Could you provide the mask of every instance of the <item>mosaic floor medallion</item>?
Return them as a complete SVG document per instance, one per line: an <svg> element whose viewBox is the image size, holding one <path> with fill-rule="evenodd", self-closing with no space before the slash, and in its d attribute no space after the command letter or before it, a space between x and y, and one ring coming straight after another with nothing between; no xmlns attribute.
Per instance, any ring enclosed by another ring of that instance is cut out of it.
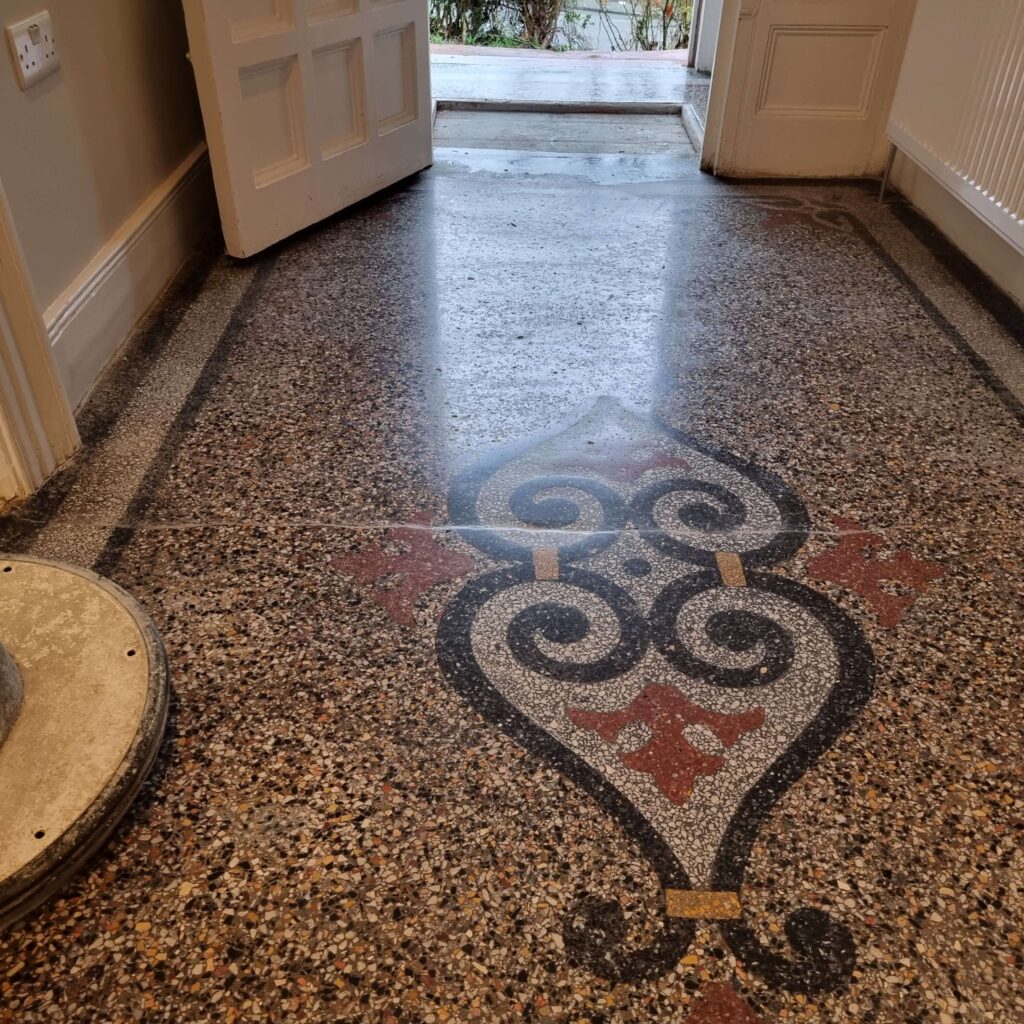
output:
<svg viewBox="0 0 1024 1024"><path fill-rule="evenodd" d="M814 908L796 908L785 921L788 951L769 946L743 910L741 888L751 847L777 800L847 728L871 695L874 658L859 628L825 596L772 570L795 555L806 539L810 520L798 496L779 478L711 445L686 437L602 399L581 421L556 436L471 468L455 480L449 498L449 516L465 540L500 565L469 580L443 613L438 636L439 659L451 684L485 717L588 791L645 852L664 889L663 919L655 942L642 949L623 948L627 925L617 902L583 896L563 921L566 954L603 977L627 982L660 976L684 957L698 920L714 920L736 956L773 986L810 994L845 986L855 966L855 947L847 925Z"/></svg>

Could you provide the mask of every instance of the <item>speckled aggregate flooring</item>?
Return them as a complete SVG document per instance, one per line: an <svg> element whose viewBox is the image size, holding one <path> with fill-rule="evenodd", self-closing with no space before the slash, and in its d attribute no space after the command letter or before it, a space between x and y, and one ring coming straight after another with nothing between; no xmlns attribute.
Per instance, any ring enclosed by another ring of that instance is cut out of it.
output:
<svg viewBox="0 0 1024 1024"><path fill-rule="evenodd" d="M0 522L0 547L92 563L144 602L165 638L175 685L171 727L155 773L122 827L67 893L0 938L0 1021L612 1022L963 1024L1024 1021L1020 526L1024 509L1021 319L896 200L880 207L865 186L733 186L699 176L693 157L600 157L438 150L434 169L244 265L201 254L85 410L86 451L37 499Z"/></svg>

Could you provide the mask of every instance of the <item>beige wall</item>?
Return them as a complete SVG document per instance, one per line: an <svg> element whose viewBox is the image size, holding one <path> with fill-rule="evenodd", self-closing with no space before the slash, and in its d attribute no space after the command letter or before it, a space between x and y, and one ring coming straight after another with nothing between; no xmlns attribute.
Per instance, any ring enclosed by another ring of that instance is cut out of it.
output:
<svg viewBox="0 0 1024 1024"><path fill-rule="evenodd" d="M49 305L76 277L116 231L202 140L202 129L190 66L185 58L187 43L179 0L0 0L0 22L5 25L47 8L51 14L63 68L23 93L18 87L5 38L0 63L0 173L33 282L43 309Z"/></svg>

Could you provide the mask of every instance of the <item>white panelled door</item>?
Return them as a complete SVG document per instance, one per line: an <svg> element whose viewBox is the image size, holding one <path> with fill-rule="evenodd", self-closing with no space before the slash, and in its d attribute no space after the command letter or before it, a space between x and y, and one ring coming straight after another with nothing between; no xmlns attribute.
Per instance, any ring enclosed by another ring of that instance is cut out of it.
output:
<svg viewBox="0 0 1024 1024"><path fill-rule="evenodd" d="M726 0L716 58L702 166L719 174L749 177L767 176L810 177L875 175L883 169L889 147L884 132L913 12L914 0ZM955 54L935 54L936 61L955 59Z"/></svg>
<svg viewBox="0 0 1024 1024"><path fill-rule="evenodd" d="M184 0L187 26L227 248L233 256L247 256L427 166L432 162L427 0Z"/></svg>

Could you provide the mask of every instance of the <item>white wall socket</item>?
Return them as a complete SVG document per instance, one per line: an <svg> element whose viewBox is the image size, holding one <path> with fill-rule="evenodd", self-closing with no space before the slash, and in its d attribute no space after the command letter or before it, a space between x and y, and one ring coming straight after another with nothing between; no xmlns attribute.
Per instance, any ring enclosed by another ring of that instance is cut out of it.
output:
<svg viewBox="0 0 1024 1024"><path fill-rule="evenodd" d="M22 21L7 25L6 30L20 87L23 91L36 82L60 68L60 61L49 12L44 10Z"/></svg>

